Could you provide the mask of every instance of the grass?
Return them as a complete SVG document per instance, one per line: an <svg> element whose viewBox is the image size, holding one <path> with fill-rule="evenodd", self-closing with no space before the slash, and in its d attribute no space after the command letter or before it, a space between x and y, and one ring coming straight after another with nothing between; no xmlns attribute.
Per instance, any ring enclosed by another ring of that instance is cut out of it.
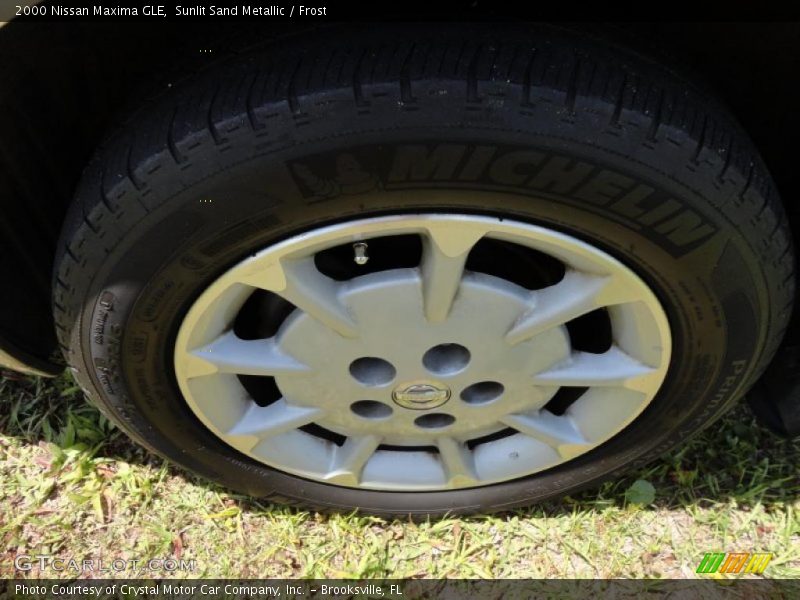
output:
<svg viewBox="0 0 800 600"><path fill-rule="evenodd" d="M8 376L0 380L0 532L4 554L0 559L0 575L7 577L76 577L76 572L44 570L15 571L14 558L24 555L101 560L106 566L116 559L176 559L193 562L194 570L138 572L143 577L441 577L456 578L654 577L691 578L705 551L762 551L775 553L764 575L773 578L800 578L800 441L783 441L756 424L744 405L685 446L644 469L580 495L502 515L444 519L414 524L403 520L389 521L356 514L327 516L264 503L232 493L182 471L133 444L85 400L67 374L55 380ZM649 498L649 486L636 481L646 481L655 488L655 499Z"/></svg>

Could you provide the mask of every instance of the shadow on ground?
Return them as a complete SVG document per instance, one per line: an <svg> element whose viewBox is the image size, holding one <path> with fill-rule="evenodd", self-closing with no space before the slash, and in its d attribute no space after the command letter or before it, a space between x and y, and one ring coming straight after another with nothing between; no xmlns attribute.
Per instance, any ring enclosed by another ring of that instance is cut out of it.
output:
<svg viewBox="0 0 800 600"><path fill-rule="evenodd" d="M633 498L631 488L639 480L652 484L656 498L647 504L650 509L671 509L693 505L704 506L734 502L740 506L763 505L767 507L790 503L800 495L800 478L796 477L800 456L800 439L786 440L776 436L757 423L743 402L729 414L686 444L651 464L622 478L562 499L512 513L530 515L535 513L552 516L626 504ZM90 448L93 456L162 468L164 461L136 444L115 428L89 403L67 375L50 380L5 373L0 382L0 445L7 438L16 438L25 444L53 444L65 450L76 445ZM171 474L182 477L197 485L214 489L218 486L170 465ZM256 506L253 500L232 494L244 512ZM649 486L638 483L634 488L646 499Z"/></svg>

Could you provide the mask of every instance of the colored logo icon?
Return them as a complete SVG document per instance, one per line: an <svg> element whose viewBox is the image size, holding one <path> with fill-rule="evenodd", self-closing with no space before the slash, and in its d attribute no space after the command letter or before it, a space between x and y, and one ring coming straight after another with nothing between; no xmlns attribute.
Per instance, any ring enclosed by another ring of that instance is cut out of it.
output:
<svg viewBox="0 0 800 600"><path fill-rule="evenodd" d="M696 573L706 574L721 573L729 573L733 574L744 573L762 574L773 557L773 553L725 553L721 552L719 553L706 553L697 568Z"/></svg>

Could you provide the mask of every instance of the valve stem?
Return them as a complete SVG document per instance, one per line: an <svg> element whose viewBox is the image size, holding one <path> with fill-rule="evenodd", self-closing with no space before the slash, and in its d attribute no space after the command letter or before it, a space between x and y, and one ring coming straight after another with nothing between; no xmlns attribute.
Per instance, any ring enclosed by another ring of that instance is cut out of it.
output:
<svg viewBox="0 0 800 600"><path fill-rule="evenodd" d="M368 262L369 258L367 254L368 244L364 242L358 242L353 244L354 256L354 262L359 265L364 265Z"/></svg>

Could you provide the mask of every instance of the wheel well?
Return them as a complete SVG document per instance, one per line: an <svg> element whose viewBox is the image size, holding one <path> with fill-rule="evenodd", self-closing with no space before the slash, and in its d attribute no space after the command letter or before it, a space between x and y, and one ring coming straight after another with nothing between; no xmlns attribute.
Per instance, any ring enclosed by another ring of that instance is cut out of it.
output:
<svg viewBox="0 0 800 600"><path fill-rule="evenodd" d="M30 23L13 21L0 29L0 164L0 268L14 280L5 282L0 299L0 340L38 358L59 361L50 306L52 262L65 213L83 169L95 147L122 116L140 100L223 55L287 35L307 35L308 28L285 31L260 25L192 23L153 25L118 23ZM794 134L800 130L800 115L796 110L800 96L794 73L794 61L800 50L800 26L780 23L747 24L667 23L593 26L587 34L607 36L679 65L689 65L699 80L712 88L729 106L753 138L785 199L797 187ZM794 224L798 217L793 204L785 205Z"/></svg>

